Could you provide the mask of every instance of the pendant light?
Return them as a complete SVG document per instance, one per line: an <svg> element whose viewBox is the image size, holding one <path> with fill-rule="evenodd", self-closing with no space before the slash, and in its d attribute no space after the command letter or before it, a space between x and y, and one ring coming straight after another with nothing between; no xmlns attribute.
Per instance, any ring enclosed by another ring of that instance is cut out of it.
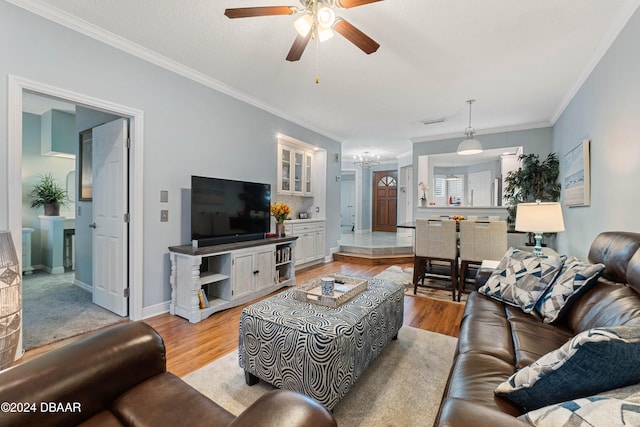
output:
<svg viewBox="0 0 640 427"><path fill-rule="evenodd" d="M462 141L459 145L457 149L457 155L468 155L479 154L483 152L482 144L478 140L474 138L475 131L473 127L471 127L471 104L476 101L473 99L465 101L469 104L469 125L465 131L466 139Z"/></svg>

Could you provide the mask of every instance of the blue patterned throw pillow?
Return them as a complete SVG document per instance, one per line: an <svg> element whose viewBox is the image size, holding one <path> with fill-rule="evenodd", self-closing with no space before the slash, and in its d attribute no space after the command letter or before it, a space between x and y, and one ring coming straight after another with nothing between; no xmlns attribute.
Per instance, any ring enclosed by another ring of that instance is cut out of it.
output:
<svg viewBox="0 0 640 427"><path fill-rule="evenodd" d="M536 305L536 309L543 317L545 323L551 323L561 318L565 313L571 307L571 303L581 296L597 279L605 267L604 263L594 264L586 263L575 257L570 257L564 264L558 277Z"/></svg>
<svg viewBox="0 0 640 427"><path fill-rule="evenodd" d="M560 271L566 256L536 256L529 252L522 251L514 248L509 248L500 262L485 284L479 288L478 292L511 305L520 307L525 312L529 313L534 309L537 302L552 283Z"/></svg>
<svg viewBox="0 0 640 427"><path fill-rule="evenodd" d="M600 393L605 391L627 386L640 382L640 326L616 326L590 329L577 335L558 349L546 354L530 365L521 369L496 388L495 394L511 401L525 410L530 411L550 405Z"/></svg>
<svg viewBox="0 0 640 427"><path fill-rule="evenodd" d="M581 398L544 407L522 415L517 418L537 427L577 426L606 426L610 427L619 426L640 426L640 384L601 393L590 397Z"/></svg>

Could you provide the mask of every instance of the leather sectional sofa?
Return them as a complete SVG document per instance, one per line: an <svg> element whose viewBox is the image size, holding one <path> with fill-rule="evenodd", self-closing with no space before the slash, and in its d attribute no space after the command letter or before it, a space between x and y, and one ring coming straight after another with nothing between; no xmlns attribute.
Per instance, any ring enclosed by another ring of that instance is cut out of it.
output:
<svg viewBox="0 0 640 427"><path fill-rule="evenodd" d="M529 425L516 418L526 411L511 401L494 393L499 384L503 383L517 371L528 366L546 354L560 347L577 334L594 328L609 327L621 325L640 326L640 234L625 232L607 232L599 234L592 244L588 255L590 263L603 263L605 267L602 273L584 293L577 297L564 316L555 323L544 323L540 315L534 311L530 315L517 308L475 291L469 296L461 324L458 344L450 374L435 424L441 426L504 426Z"/></svg>
<svg viewBox="0 0 640 427"><path fill-rule="evenodd" d="M277 390L266 394L243 412L237 418L171 373L166 372L165 348L161 337L149 326L139 321L113 327L50 352L32 360L0 372L0 402L5 402L0 413L0 425L7 426L176 426L337 426L333 416L322 405L303 395L289 391Z"/></svg>

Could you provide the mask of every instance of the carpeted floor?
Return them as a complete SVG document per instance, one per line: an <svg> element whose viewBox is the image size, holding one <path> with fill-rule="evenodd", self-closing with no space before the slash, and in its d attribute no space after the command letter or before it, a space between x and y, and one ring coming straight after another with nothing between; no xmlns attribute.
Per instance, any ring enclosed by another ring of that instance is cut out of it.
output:
<svg viewBox="0 0 640 427"><path fill-rule="evenodd" d="M404 268L397 266L391 266L381 273L375 276L375 278L391 280L404 285L404 291L405 295L431 298L443 300L452 301L452 294L451 290L445 289L440 289L418 286L416 295L413 294L414 287L413 284L413 267ZM437 286L444 287L451 284L449 280L434 280L426 279L432 282ZM465 302L468 295L463 293L461 297L461 303Z"/></svg>
<svg viewBox="0 0 640 427"><path fill-rule="evenodd" d="M357 381L341 402L335 407L333 414L341 427L361 426L431 426L436 417L453 358L456 338L405 326L399 332L397 341L392 341L388 346ZM246 385L243 372L238 363L237 350L184 377L185 381L231 412L237 415L263 394L274 389L271 385L262 382L251 387Z"/></svg>
<svg viewBox="0 0 640 427"><path fill-rule="evenodd" d="M66 273L58 275L52 275L42 272L37 272L32 275L23 276L23 348L27 350L97 329L126 320L126 319L92 303L92 297L91 293L73 284L74 277L73 273Z"/></svg>

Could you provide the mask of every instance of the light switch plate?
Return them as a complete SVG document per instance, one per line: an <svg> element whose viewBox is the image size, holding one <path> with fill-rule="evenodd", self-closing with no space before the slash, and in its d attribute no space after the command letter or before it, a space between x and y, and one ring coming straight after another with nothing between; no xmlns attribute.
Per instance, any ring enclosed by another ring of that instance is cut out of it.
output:
<svg viewBox="0 0 640 427"><path fill-rule="evenodd" d="M168 222L168 210L161 210L161 214L160 221L163 222Z"/></svg>
<svg viewBox="0 0 640 427"><path fill-rule="evenodd" d="M160 193L160 202L164 203L168 202L168 191L164 190L163 189Z"/></svg>

